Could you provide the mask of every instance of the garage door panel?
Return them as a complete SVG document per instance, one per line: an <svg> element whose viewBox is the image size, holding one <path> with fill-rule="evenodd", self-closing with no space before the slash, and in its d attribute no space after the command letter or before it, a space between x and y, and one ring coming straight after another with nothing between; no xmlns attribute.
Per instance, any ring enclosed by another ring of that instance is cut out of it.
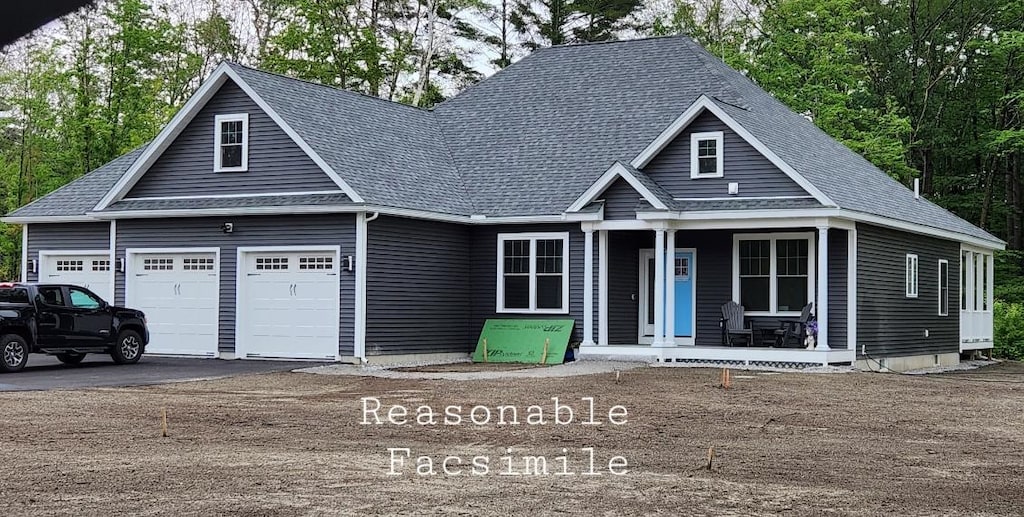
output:
<svg viewBox="0 0 1024 517"><path fill-rule="evenodd" d="M46 255L46 251L41 251L45 257L42 261L42 269L40 273L40 281L47 283L72 284L84 287L93 292L109 303L114 302L111 290L111 272L109 255L84 254L80 255L67 254L63 252L57 255Z"/></svg>
<svg viewBox="0 0 1024 517"><path fill-rule="evenodd" d="M316 252L248 252L244 259L245 269L242 303L239 309L242 323L240 344L245 356L320 359L332 359L337 356L339 325L339 288L337 270L337 259L334 253Z"/></svg>
<svg viewBox="0 0 1024 517"><path fill-rule="evenodd" d="M219 321L218 307L219 283L216 267L216 255L212 253L144 253L134 254L128 289L128 305L141 310L146 314L151 336L146 352L156 354L216 356Z"/></svg>

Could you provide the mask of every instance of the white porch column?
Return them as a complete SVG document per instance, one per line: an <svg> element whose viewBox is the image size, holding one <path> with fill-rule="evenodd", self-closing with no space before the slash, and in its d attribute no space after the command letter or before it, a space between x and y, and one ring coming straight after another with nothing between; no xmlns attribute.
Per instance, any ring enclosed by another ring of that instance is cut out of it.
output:
<svg viewBox="0 0 1024 517"><path fill-rule="evenodd" d="M599 304L598 345L609 345L608 293L608 230L598 230L599 273L599 284L598 288L599 294Z"/></svg>
<svg viewBox="0 0 1024 517"><path fill-rule="evenodd" d="M848 349L856 351L857 345L857 239L856 228L847 231L848 236L847 279L847 327Z"/></svg>
<svg viewBox="0 0 1024 517"><path fill-rule="evenodd" d="M667 229L666 254L666 262L665 266L666 272L665 315L665 345L675 345L675 281L675 237L676 229Z"/></svg>
<svg viewBox="0 0 1024 517"><path fill-rule="evenodd" d="M589 224L583 223L584 241L584 271L583 316L583 337L582 346L590 346L594 345L593 319L594 279L593 256L594 247L593 244L593 227Z"/></svg>
<svg viewBox="0 0 1024 517"><path fill-rule="evenodd" d="M985 261L984 255L980 253L974 253L974 272L975 276L974 289L974 311L979 312L983 311L983 301L984 269L983 269ZM976 334L971 337L978 337Z"/></svg>
<svg viewBox="0 0 1024 517"><path fill-rule="evenodd" d="M652 346L663 346L665 343L665 313L664 309L665 295L665 238L666 230L662 229L656 229L656 234L654 254L655 258L655 277L654 282L655 286L654 299L654 332Z"/></svg>
<svg viewBox="0 0 1024 517"><path fill-rule="evenodd" d="M818 250L817 254L818 266L817 296L816 317L817 317L818 329L816 350L829 350L827 329L828 315L828 226L818 226Z"/></svg>

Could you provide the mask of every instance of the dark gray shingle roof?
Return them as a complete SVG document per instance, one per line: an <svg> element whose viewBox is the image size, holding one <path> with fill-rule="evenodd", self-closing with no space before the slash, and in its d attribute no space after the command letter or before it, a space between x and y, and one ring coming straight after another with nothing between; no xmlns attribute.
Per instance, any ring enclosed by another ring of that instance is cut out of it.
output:
<svg viewBox="0 0 1024 517"><path fill-rule="evenodd" d="M146 147L147 143L109 162L52 192L8 214L11 217L57 217L82 216L91 211L122 176Z"/></svg>
<svg viewBox="0 0 1024 517"><path fill-rule="evenodd" d="M429 111L234 65L229 66L317 152L369 204L463 215L514 216L560 214L616 161L628 163L703 94L843 209L847 209L953 231L988 240L998 239L927 200L914 199L912 192L795 113L685 36L555 47L542 49ZM80 215L90 210L142 151L137 149L51 194L10 214L14 217ZM686 203L676 210L768 208L773 206L728 201L715 205ZM644 173L636 176L663 201L672 198ZM334 199L316 199L319 204L336 204ZM177 203L174 208L187 208L193 205Z"/></svg>
<svg viewBox="0 0 1024 517"><path fill-rule="evenodd" d="M160 210L181 210L258 207L293 207L298 206L353 205L348 196L342 193L336 194L318 194L275 196L253 196L222 198L164 199L131 199L118 201L110 205L104 212L119 211Z"/></svg>

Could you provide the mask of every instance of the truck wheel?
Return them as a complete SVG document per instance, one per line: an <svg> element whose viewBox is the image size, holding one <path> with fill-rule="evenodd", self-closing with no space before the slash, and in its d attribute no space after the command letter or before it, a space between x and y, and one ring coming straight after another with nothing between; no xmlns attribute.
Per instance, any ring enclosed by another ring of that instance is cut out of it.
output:
<svg viewBox="0 0 1024 517"><path fill-rule="evenodd" d="M8 334L0 337L0 372L15 372L21 370L26 365L29 353L29 348L25 340L21 336L14 334Z"/></svg>
<svg viewBox="0 0 1024 517"><path fill-rule="evenodd" d="M133 364L139 361L143 352L143 345L141 337L137 332L130 330L125 330L120 333L111 352L111 356L116 364Z"/></svg>
<svg viewBox="0 0 1024 517"><path fill-rule="evenodd" d="M59 361L65 364L74 365L81 363L84 359L86 354L76 353L64 353L60 354L55 355Z"/></svg>

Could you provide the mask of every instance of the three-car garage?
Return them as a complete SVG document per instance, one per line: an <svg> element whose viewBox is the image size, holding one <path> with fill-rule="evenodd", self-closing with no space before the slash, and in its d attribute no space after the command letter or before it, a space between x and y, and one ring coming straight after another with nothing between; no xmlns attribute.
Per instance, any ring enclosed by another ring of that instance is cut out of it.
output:
<svg viewBox="0 0 1024 517"><path fill-rule="evenodd" d="M27 241L28 281L84 285L108 302L142 310L146 315L151 338L146 353L200 357L271 359L336 360L354 357L355 279L352 257L355 253L355 217L347 214L324 215L260 216L232 217L232 232L222 231L224 220L207 218L149 219L72 225L30 225Z"/></svg>

